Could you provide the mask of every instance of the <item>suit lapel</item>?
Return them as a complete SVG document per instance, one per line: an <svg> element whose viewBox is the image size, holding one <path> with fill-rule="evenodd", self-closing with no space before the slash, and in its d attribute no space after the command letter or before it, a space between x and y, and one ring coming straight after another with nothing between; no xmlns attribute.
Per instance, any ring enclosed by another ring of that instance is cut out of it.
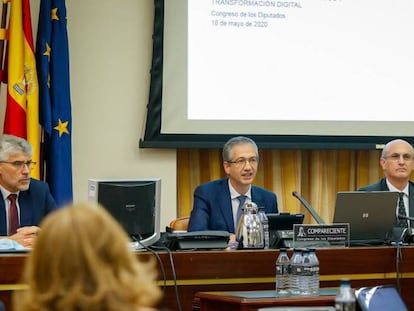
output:
<svg viewBox="0 0 414 311"><path fill-rule="evenodd" d="M381 183L381 191L390 191L386 182L386 180L387 179L383 178L380 183Z"/></svg>
<svg viewBox="0 0 414 311"><path fill-rule="evenodd" d="M253 185L251 188L251 191L252 201L257 204L258 207L264 206L264 204L263 199L261 195L256 189Z"/></svg>
<svg viewBox="0 0 414 311"><path fill-rule="evenodd" d="M224 208L220 208L220 210L222 214L227 226L230 230L230 232L232 228L234 233L235 232L233 216L232 206L232 202L229 188L227 179L224 179L221 186L218 201L219 199L219 205L217 205Z"/></svg>
<svg viewBox="0 0 414 311"><path fill-rule="evenodd" d="M18 202L19 202L20 214L20 226L26 226L31 224L32 223L31 219L33 218L33 212L31 208L28 207L31 206L30 201L30 199L26 191L23 191L19 193Z"/></svg>
<svg viewBox="0 0 414 311"><path fill-rule="evenodd" d="M6 215L4 199L2 194L0 191L0 236L7 236L7 230Z"/></svg>
<svg viewBox="0 0 414 311"><path fill-rule="evenodd" d="M412 182L410 180L409 185L409 216L412 217L414 216L414 186Z"/></svg>

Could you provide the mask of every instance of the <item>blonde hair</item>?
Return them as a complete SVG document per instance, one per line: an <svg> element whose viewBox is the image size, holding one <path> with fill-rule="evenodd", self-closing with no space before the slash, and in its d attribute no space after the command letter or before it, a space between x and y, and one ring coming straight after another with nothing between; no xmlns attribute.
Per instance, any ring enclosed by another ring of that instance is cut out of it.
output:
<svg viewBox="0 0 414 311"><path fill-rule="evenodd" d="M153 307L161 297L161 292L155 283L156 273L154 261L141 262L133 252L128 249L129 238L120 226L102 206L91 204L78 204L60 209L47 216L41 224L41 230L27 261L24 272L24 281L30 288L25 291L17 292L14 302L15 310L60 311L86 310L90 311L115 310L136 310L147 307Z"/></svg>

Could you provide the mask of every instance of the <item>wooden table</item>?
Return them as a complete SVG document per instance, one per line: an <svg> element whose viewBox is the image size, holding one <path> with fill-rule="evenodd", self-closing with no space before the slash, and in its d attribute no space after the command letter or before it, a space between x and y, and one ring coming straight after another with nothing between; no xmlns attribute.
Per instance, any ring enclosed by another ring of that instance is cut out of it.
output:
<svg viewBox="0 0 414 311"><path fill-rule="evenodd" d="M197 251L175 252L169 253L165 251L157 252L163 267L159 266L159 285L165 288L165 296L163 306L172 311L178 310L176 291L183 311L191 311L193 307L192 299L197 292L226 291L234 291L273 290L275 285L275 262L278 255L278 250L238 250L236 251ZM375 285L390 284L397 286L396 260L397 256L397 247L386 246L388 247L363 247L318 249L317 253L320 263L321 287L338 287L340 278L345 277L350 278L352 287L356 288ZM25 287L20 281L22 268L28 254L2 254L0 258L0 299L5 300L6 306L10 306L10 295L12 291ZM414 285L414 246L401 248L400 283L403 298L410 310L414 310L414 296L412 292ZM144 258L155 257L151 252L137 253L137 256ZM165 271L165 278L162 272Z"/></svg>
<svg viewBox="0 0 414 311"><path fill-rule="evenodd" d="M274 291L261 291L239 292L202 292L196 293L193 303L193 310L208 311L254 311L260 308L273 307L282 307L290 306L303 307L307 306L311 307L318 306L334 306L337 289L321 290L321 295L315 296L294 296L278 297Z"/></svg>

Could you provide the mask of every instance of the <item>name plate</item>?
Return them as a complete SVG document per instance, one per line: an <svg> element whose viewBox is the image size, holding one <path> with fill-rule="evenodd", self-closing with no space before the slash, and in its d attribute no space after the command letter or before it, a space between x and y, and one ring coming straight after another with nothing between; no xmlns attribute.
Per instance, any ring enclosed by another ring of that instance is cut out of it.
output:
<svg viewBox="0 0 414 311"><path fill-rule="evenodd" d="M350 227L349 223L345 223L341 224L333 224L329 225L323 224L324 225L316 224L293 224L293 243L294 247L312 247L316 248L336 246L335 247L345 246L349 246L350 232Z"/></svg>

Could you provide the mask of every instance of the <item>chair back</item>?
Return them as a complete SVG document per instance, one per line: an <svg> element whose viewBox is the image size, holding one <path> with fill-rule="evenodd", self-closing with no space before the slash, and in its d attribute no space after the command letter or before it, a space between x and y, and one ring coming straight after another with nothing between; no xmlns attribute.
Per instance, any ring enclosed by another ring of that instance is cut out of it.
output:
<svg viewBox="0 0 414 311"><path fill-rule="evenodd" d="M180 217L175 219L170 222L169 226L172 230L187 231L189 220L190 217L188 216L186 217Z"/></svg>

